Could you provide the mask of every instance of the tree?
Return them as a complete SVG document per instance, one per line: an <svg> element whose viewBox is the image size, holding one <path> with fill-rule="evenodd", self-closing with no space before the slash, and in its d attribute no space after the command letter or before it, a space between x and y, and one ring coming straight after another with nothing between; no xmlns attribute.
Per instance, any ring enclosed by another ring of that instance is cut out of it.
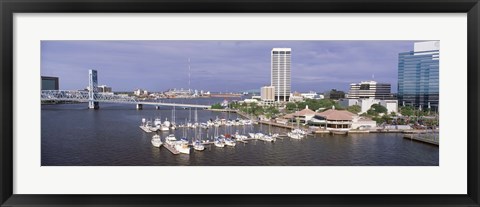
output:
<svg viewBox="0 0 480 207"><path fill-rule="evenodd" d="M347 106L347 111L351 112L355 114L357 114L361 112L361 107L358 105L353 105L348 107Z"/></svg>
<svg viewBox="0 0 480 207"><path fill-rule="evenodd" d="M404 116L409 116L407 117L413 116L414 112L414 111L413 107L409 106L404 106L406 107L401 107L400 109L400 113Z"/></svg>
<svg viewBox="0 0 480 207"><path fill-rule="evenodd" d="M345 98L345 92L341 91L337 91L336 89L332 89L332 90L328 92L328 95L329 99L333 99L337 100L338 99Z"/></svg>
<svg viewBox="0 0 480 207"><path fill-rule="evenodd" d="M370 108L367 112L368 115L376 117L378 114L378 113L374 108Z"/></svg>
<svg viewBox="0 0 480 207"><path fill-rule="evenodd" d="M291 111L290 112L295 110L297 108L297 104L290 102L286 104L286 107L287 111Z"/></svg>
<svg viewBox="0 0 480 207"><path fill-rule="evenodd" d="M370 109L376 110L375 111L375 112L380 113L386 113L388 112L387 108L379 104L373 104Z"/></svg>
<svg viewBox="0 0 480 207"><path fill-rule="evenodd" d="M218 103L214 104L211 106L211 109L222 109L225 107L220 106L222 105Z"/></svg>
<svg viewBox="0 0 480 207"><path fill-rule="evenodd" d="M267 118L271 118L274 117L280 113L278 109L272 106L271 106L264 108L265 116L266 114Z"/></svg>

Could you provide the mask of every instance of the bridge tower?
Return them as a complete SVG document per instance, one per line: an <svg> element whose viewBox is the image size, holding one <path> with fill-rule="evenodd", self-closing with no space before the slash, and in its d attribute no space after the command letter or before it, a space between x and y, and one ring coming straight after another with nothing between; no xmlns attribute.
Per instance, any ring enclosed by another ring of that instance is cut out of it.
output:
<svg viewBox="0 0 480 207"><path fill-rule="evenodd" d="M97 71L95 70L89 70L89 108L92 109L97 109L99 108L99 104L96 100L95 102L95 97L98 92L98 88Z"/></svg>

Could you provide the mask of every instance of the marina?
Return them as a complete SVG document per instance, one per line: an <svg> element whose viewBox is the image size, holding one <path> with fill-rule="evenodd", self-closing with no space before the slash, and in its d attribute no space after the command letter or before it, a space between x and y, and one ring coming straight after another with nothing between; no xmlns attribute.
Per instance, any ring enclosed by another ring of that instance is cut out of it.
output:
<svg viewBox="0 0 480 207"><path fill-rule="evenodd" d="M356 133L352 131L347 135L333 135L329 133L315 133L300 139L291 138L286 135L293 129L264 124L238 125L226 125L229 120L249 120L233 112L220 112L208 110L197 110L197 128L185 127L189 119L195 123L195 110L175 109L175 129L170 128L166 131L154 131L142 126L142 119L150 121L153 127L156 118L160 118L163 125L166 119L172 124L172 107L158 110L153 107L146 106L143 110L137 110L125 105L115 104L103 104L102 110L95 111L87 109L84 104L65 104L63 105L42 105L42 165L57 166L85 165L90 166L106 165L125 166L137 165L148 166L176 166L180 165L207 166L274 166L278 165L301 166L390 165L438 165L438 146L419 142L413 142L403 137L404 133ZM177 141L184 137L188 139L189 154L182 153L172 145L168 144L165 139L171 134L175 135ZM228 135L241 138L235 140L236 146L228 146L221 142L216 147L215 138ZM252 138L248 133L278 134L273 143L268 139ZM206 123L211 120L215 121L225 119L224 125L217 127L212 126L203 128L201 123ZM194 150L193 141L196 129L198 138L204 146L204 150ZM155 134L160 135L162 144L156 147L151 140ZM77 123L91 123L72 128ZM53 118L57 121L53 122L46 121ZM214 128L218 129L216 137Z"/></svg>

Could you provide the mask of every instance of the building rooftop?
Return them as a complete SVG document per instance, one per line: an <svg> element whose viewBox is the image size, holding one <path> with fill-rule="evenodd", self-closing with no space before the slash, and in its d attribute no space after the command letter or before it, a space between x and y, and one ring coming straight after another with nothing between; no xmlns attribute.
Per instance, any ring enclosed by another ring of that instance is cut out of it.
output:
<svg viewBox="0 0 480 207"><path fill-rule="evenodd" d="M353 120L353 116L357 116L356 115L350 112L345 110L340 110L330 109L328 110L320 113L316 113L316 115L324 117L328 120Z"/></svg>
<svg viewBox="0 0 480 207"><path fill-rule="evenodd" d="M291 51L291 48L273 48L272 51Z"/></svg>
<svg viewBox="0 0 480 207"><path fill-rule="evenodd" d="M290 119L296 117L301 116L314 115L317 113L311 110L308 107L300 111L297 111L297 112L285 115L284 118Z"/></svg>

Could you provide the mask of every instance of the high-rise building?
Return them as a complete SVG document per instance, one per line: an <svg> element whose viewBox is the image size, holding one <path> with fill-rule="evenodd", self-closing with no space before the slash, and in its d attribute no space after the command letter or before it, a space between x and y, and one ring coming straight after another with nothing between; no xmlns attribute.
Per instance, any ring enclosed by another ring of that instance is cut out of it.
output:
<svg viewBox="0 0 480 207"><path fill-rule="evenodd" d="M437 110L439 105L439 41L429 41L425 42L420 42L414 43L414 51L399 53L398 72L398 98L400 106L412 106L423 109L428 108L432 110Z"/></svg>
<svg viewBox="0 0 480 207"><path fill-rule="evenodd" d="M271 103L275 101L275 87L271 86L265 86L261 88L261 100L265 103Z"/></svg>
<svg viewBox="0 0 480 207"><path fill-rule="evenodd" d="M41 76L41 90L59 90L59 78L57 77L55 77Z"/></svg>
<svg viewBox="0 0 480 207"><path fill-rule="evenodd" d="M350 84L350 90L348 94L348 98L354 99L363 98L387 99L392 96L391 95L391 84L385 83L378 83L374 81L363 81L359 83L354 83Z"/></svg>
<svg viewBox="0 0 480 207"><path fill-rule="evenodd" d="M280 101L285 102L289 101L289 97L291 92L291 48L273 48L271 52L271 86L275 87L275 101Z"/></svg>

